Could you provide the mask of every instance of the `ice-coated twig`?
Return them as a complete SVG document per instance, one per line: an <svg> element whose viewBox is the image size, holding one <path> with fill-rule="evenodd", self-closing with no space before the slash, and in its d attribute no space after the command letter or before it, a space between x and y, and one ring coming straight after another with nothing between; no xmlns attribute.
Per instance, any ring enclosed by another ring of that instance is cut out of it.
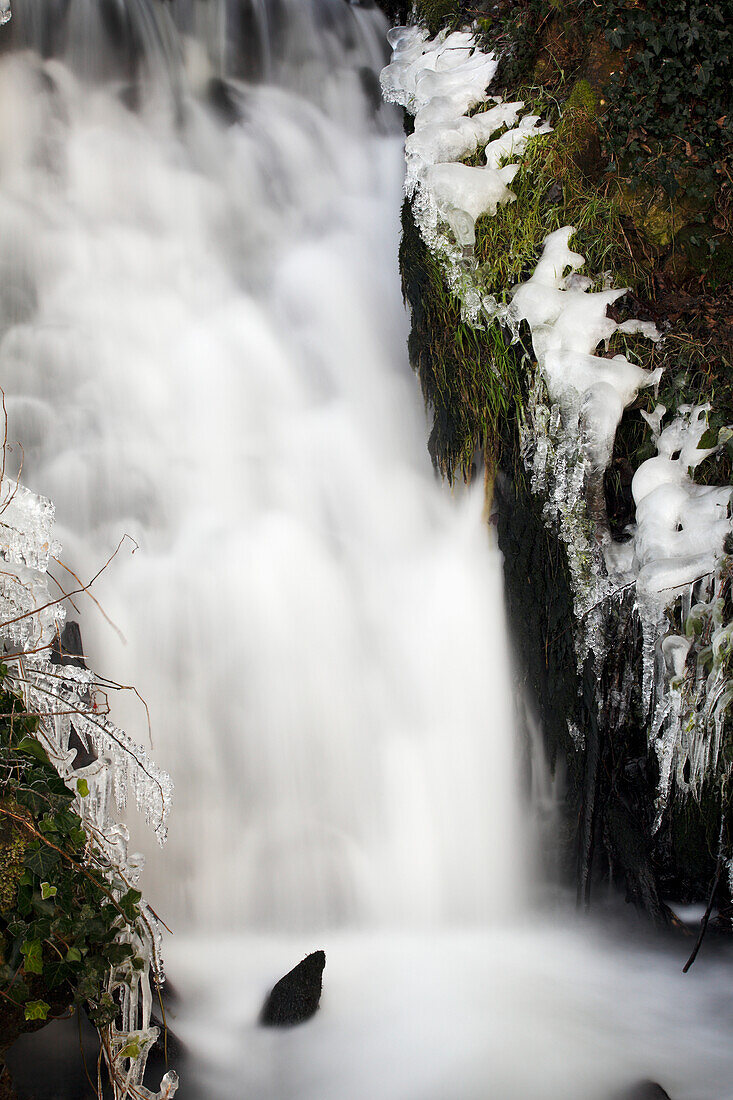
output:
<svg viewBox="0 0 733 1100"><path fill-rule="evenodd" d="M56 770L75 794L77 811L89 838L88 856L95 879L103 873L108 884L103 887L115 903L140 878L144 857L128 851L128 829L116 819L130 793L163 844L173 788L169 776L155 765L144 748L110 721L106 699L99 688L122 686L96 678L89 669L51 663L50 652L65 617L62 601L70 595L86 593L115 557L127 536L123 536L112 555L87 585L67 569L79 587L54 599L49 592L49 560L58 560L59 549L52 537L54 510L51 502L30 492L19 483L0 479L0 556L5 563L0 573L0 636L9 678L22 695L28 712L39 716L38 736ZM112 1025L99 1034L115 1100L166 1100L174 1095L179 1082L173 1070L168 1072L155 1093L142 1085L147 1056L159 1031L151 1023L150 971L159 986L164 980L159 919L143 901L136 930L125 924L119 939L132 945L134 956L145 961L141 972L128 960L110 970L107 992L120 994L122 1006L121 1026ZM76 767L76 751L71 745L72 732L96 758L84 767Z"/></svg>

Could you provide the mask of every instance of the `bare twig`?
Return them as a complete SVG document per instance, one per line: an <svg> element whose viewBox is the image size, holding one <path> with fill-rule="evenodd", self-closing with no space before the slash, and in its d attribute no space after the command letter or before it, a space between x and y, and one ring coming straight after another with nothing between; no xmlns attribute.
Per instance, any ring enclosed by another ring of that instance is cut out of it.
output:
<svg viewBox="0 0 733 1100"><path fill-rule="evenodd" d="M121 641L126 644L127 640L123 633L120 629L111 619L95 596L89 590L86 593L96 606L106 621L117 634ZM73 570L64 563L58 558L54 557L54 561L64 569L76 580L78 584L82 585L83 583Z"/></svg>
<svg viewBox="0 0 733 1100"><path fill-rule="evenodd" d="M683 969L683 973L687 973L694 962L699 951L708 926L722 872L725 822L725 812L721 807L721 816L718 847L718 854L715 874L707 907L702 919L699 933L693 949ZM727 783L724 778L721 796L722 808L726 803L725 795Z"/></svg>
<svg viewBox="0 0 733 1100"><path fill-rule="evenodd" d="M715 898L720 880L722 869L722 861L721 856L719 853L715 874L707 907L703 916L697 939L692 951L683 969L682 973L687 973L690 968L693 964L699 951L708 926L714 903Z"/></svg>
<svg viewBox="0 0 733 1100"><path fill-rule="evenodd" d="M111 563L116 556L124 542L127 538L134 543L135 549L132 553L139 548L139 544L129 534L125 533L120 540L114 552L86 585L81 584L79 588L55 600L50 601L32 610L0 623L0 629L38 614L42 611L62 603L64 599L83 593L88 593L91 587Z"/></svg>

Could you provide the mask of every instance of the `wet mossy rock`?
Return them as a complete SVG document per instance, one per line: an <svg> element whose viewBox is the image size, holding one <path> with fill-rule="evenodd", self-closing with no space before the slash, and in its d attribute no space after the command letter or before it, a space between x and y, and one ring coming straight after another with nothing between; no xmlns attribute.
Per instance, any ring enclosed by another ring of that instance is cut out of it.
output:
<svg viewBox="0 0 733 1100"><path fill-rule="evenodd" d="M612 1100L671 1100L668 1093L657 1083L650 1081L644 1081L621 1093L616 1095Z"/></svg>
<svg viewBox="0 0 733 1100"><path fill-rule="evenodd" d="M594 90L586 79L580 79L572 87L555 130L555 139L563 149L568 162L580 173L582 179L592 182L599 180L603 170L603 162L598 122L598 117L601 110L600 95L598 91Z"/></svg>
<svg viewBox="0 0 733 1100"><path fill-rule="evenodd" d="M661 250L671 245L683 229L698 222L710 205L703 199L690 197L686 190L684 178L679 178L677 195L673 198L662 188L638 184L632 186L623 180L619 183L617 200L621 210L631 221L637 231L650 244Z"/></svg>
<svg viewBox="0 0 733 1100"><path fill-rule="evenodd" d="M377 0L378 5L392 22L401 24L407 22L414 9L414 16L417 22L424 24L433 36L446 27L450 27L461 21L467 21L473 16L473 7L469 0L415 0L414 6L411 0Z"/></svg>

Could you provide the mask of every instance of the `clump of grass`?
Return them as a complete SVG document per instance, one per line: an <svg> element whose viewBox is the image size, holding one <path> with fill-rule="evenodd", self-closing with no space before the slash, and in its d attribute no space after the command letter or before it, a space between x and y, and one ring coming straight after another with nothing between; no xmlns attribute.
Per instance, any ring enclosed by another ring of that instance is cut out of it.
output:
<svg viewBox="0 0 733 1100"><path fill-rule="evenodd" d="M504 299L509 288L528 277L535 266L544 236L562 226L571 224L577 229L571 247L585 255L588 272L598 276L611 269L618 285L626 285L643 294L649 274L629 240L630 232L611 189L600 190L584 178L573 156L581 151L589 131L588 107L583 103L560 110L560 103L539 89L530 88L518 93L517 98L524 99L528 110L541 115L556 126L551 134L537 136L527 147L512 185L517 201L500 207L494 217L483 216L477 222L475 252L484 289L498 298Z"/></svg>

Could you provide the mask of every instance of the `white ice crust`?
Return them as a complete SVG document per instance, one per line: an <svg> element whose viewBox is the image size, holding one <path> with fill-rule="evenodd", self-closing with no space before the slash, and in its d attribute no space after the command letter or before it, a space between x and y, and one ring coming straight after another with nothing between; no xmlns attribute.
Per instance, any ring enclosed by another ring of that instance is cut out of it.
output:
<svg viewBox="0 0 733 1100"><path fill-rule="evenodd" d="M604 471L611 458L616 431L624 410L634 401L640 388L656 385L662 372L644 370L619 353L611 359L595 353L600 345L607 342L621 326L607 315L607 307L625 294L625 288L591 292L588 280L578 278L576 274L585 261L583 257L569 248L569 241L574 232L573 227L563 227L550 234L545 240L542 254L530 279L513 290L511 312L517 321L525 320L529 323L535 352L551 403L559 407L565 429L583 434L586 455L594 472Z"/></svg>
<svg viewBox="0 0 733 1100"><path fill-rule="evenodd" d="M658 454L641 465L634 475L631 488L636 506L637 528L634 544L638 594L641 599L659 598L666 603L668 593L682 588L713 572L722 553L724 540L731 530L730 511L733 488L698 485L693 480L689 473L718 448L700 448L699 444L708 427L709 403L698 406L680 405L676 418L663 430L660 422L667 409L660 405L646 418L652 427Z"/></svg>
<svg viewBox="0 0 733 1100"><path fill-rule="evenodd" d="M421 228L429 244L438 235L440 222L448 225L460 249L471 249L475 242L475 222L482 214L495 215L498 206L516 199L509 186L520 166L516 162L505 164L506 160L521 154L532 136L550 131L548 126L538 126L539 116L518 117L524 103L502 103L499 99L488 109L469 117L466 112L486 99L486 88L495 75L498 62L494 55L480 51L471 32L458 31L429 40L422 28L394 28L388 37L393 47L393 60L380 74L385 99L398 103L414 113L414 133L406 139L407 176L406 192L415 197ZM462 159L475 154L484 148L484 163L480 167L460 163ZM505 126L509 128L491 141Z"/></svg>

